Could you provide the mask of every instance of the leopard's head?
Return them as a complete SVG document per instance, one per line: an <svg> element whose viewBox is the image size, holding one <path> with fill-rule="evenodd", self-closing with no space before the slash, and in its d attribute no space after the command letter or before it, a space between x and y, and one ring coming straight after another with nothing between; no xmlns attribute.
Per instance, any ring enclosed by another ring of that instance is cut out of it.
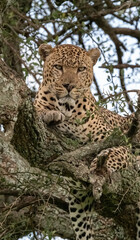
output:
<svg viewBox="0 0 140 240"><path fill-rule="evenodd" d="M94 48L88 51L76 46L68 44L62 45L57 46L53 48L47 44L42 44L39 49L39 52L44 62L43 81L45 85L49 86L50 90L56 95L57 99L60 99L60 101L64 102L69 99L69 101L74 101L83 95L89 88L92 82L93 78L93 67L96 63L100 55L100 52L98 48Z"/></svg>

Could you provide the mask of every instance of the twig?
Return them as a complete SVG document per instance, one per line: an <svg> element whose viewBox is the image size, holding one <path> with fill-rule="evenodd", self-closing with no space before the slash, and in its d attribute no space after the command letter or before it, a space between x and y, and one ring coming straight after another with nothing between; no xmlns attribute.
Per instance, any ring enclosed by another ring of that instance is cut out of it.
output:
<svg viewBox="0 0 140 240"><path fill-rule="evenodd" d="M113 212L116 213L118 211L121 204L124 198L129 191L131 187L129 187L123 195L117 207Z"/></svg>
<svg viewBox="0 0 140 240"><path fill-rule="evenodd" d="M118 96L122 94L124 94L124 92L130 93L128 92L134 92L138 93L140 91L136 89L132 89L134 90L128 90L117 93L113 94L111 94L107 97L102 100L105 101L111 98Z"/></svg>
<svg viewBox="0 0 140 240"><path fill-rule="evenodd" d="M3 38L3 42L4 41L7 46L8 44L8 47L12 50L19 60L25 67L28 71L35 79L35 80L40 86L40 83L36 76L30 69L26 64L24 60L21 58L17 52L5 38Z"/></svg>
<svg viewBox="0 0 140 240"><path fill-rule="evenodd" d="M104 68L108 69L113 68L121 69L126 68L140 68L140 65L136 64L136 65L129 64L125 63L127 64L123 64L111 65L107 65L107 66L104 64L98 68Z"/></svg>

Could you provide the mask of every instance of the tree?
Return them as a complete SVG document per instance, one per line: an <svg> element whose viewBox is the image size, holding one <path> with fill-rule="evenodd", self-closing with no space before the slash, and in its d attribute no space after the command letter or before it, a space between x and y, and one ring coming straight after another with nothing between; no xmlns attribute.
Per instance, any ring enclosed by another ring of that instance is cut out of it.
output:
<svg viewBox="0 0 140 240"><path fill-rule="evenodd" d="M128 110L134 112L136 105L128 92L138 92L139 55L137 55L140 39L139 23L140 1L134 1L83 1L21 1L10 2L5 0L1 4L1 37L0 44L1 48L0 75L0 114L1 131L0 136L0 149L1 153L0 168L1 173L0 202L1 211L0 218L0 236L2 240L16 239L32 231L34 239L38 239L37 233L50 236L59 236L70 239L75 239L68 213L68 192L67 185L63 181L63 176L70 176L88 185L88 165L96 154L107 147L122 143L128 139L119 135L112 144L113 137L99 145L89 143L83 146L67 137L45 126L37 118L32 105L36 87L35 83L39 85L42 73L39 57L37 53L39 45L45 41L54 44L62 44L66 42L70 42L88 49L91 43L100 48L103 56L103 60L99 67L107 70L107 77L110 93L105 96L101 89L97 75L94 80L94 88L100 104L105 105L110 101L115 110L124 112ZM95 198L95 211L93 215L95 240L104 239L134 239L135 231L135 210L139 195L140 186L139 181L139 174L136 167L133 166L122 172L118 172L111 176L111 184L108 180L104 186L104 190L99 203ZM139 108L137 107L135 120L128 134L129 140L133 147L139 151ZM128 89L132 81L136 85L135 89ZM30 75L30 89L25 80L29 80ZM132 44L128 41L133 38Z"/></svg>

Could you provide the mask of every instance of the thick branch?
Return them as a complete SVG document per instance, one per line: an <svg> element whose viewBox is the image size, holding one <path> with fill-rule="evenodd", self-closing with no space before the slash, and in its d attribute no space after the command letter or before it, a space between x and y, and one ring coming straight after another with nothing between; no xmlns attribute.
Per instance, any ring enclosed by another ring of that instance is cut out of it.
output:
<svg viewBox="0 0 140 240"><path fill-rule="evenodd" d="M32 229L32 219L34 219L34 226L37 231L48 229L48 231L55 231L55 235L61 236L70 239L74 239L74 234L70 222L68 214L68 205L66 199L66 195L64 191L59 184L59 177L55 175L51 175L44 172L36 168L31 168L28 162L18 154L10 144L6 142L1 138L0 141L0 148L1 152L0 163L0 180L1 184L0 193L0 204L1 208L0 221L1 222L0 229L0 235L2 240L3 234L9 234L13 232L11 223L15 222L15 227L16 231L13 234L14 239L20 238L23 232L23 236L28 233ZM20 221L25 222L26 228L25 232L25 226L17 226ZM19 234L17 230L17 229L20 229ZM68 230L66 226L70 226ZM50 222L49 226L46 225Z"/></svg>
<svg viewBox="0 0 140 240"><path fill-rule="evenodd" d="M18 109L23 100L28 96L30 92L22 79L12 70L0 59L0 90L1 94L0 101L0 124L3 124L5 129L6 132L7 130L7 136L8 134L8 130L11 131L10 136L12 133L11 129L13 129L13 126L16 120L18 112Z"/></svg>
<svg viewBox="0 0 140 240"><path fill-rule="evenodd" d="M139 30L135 30L128 28L113 28L113 31L117 34L121 34L130 36L136 38L140 41L140 31Z"/></svg>

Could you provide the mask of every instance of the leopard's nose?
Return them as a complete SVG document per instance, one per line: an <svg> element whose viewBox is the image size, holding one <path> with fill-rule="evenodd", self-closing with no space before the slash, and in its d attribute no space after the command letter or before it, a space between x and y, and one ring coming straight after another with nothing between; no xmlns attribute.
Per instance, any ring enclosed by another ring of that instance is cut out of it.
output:
<svg viewBox="0 0 140 240"><path fill-rule="evenodd" d="M69 84L63 84L63 85L68 91L69 87Z"/></svg>
<svg viewBox="0 0 140 240"><path fill-rule="evenodd" d="M70 84L63 84L63 85L67 90L69 93L74 87L74 86Z"/></svg>

